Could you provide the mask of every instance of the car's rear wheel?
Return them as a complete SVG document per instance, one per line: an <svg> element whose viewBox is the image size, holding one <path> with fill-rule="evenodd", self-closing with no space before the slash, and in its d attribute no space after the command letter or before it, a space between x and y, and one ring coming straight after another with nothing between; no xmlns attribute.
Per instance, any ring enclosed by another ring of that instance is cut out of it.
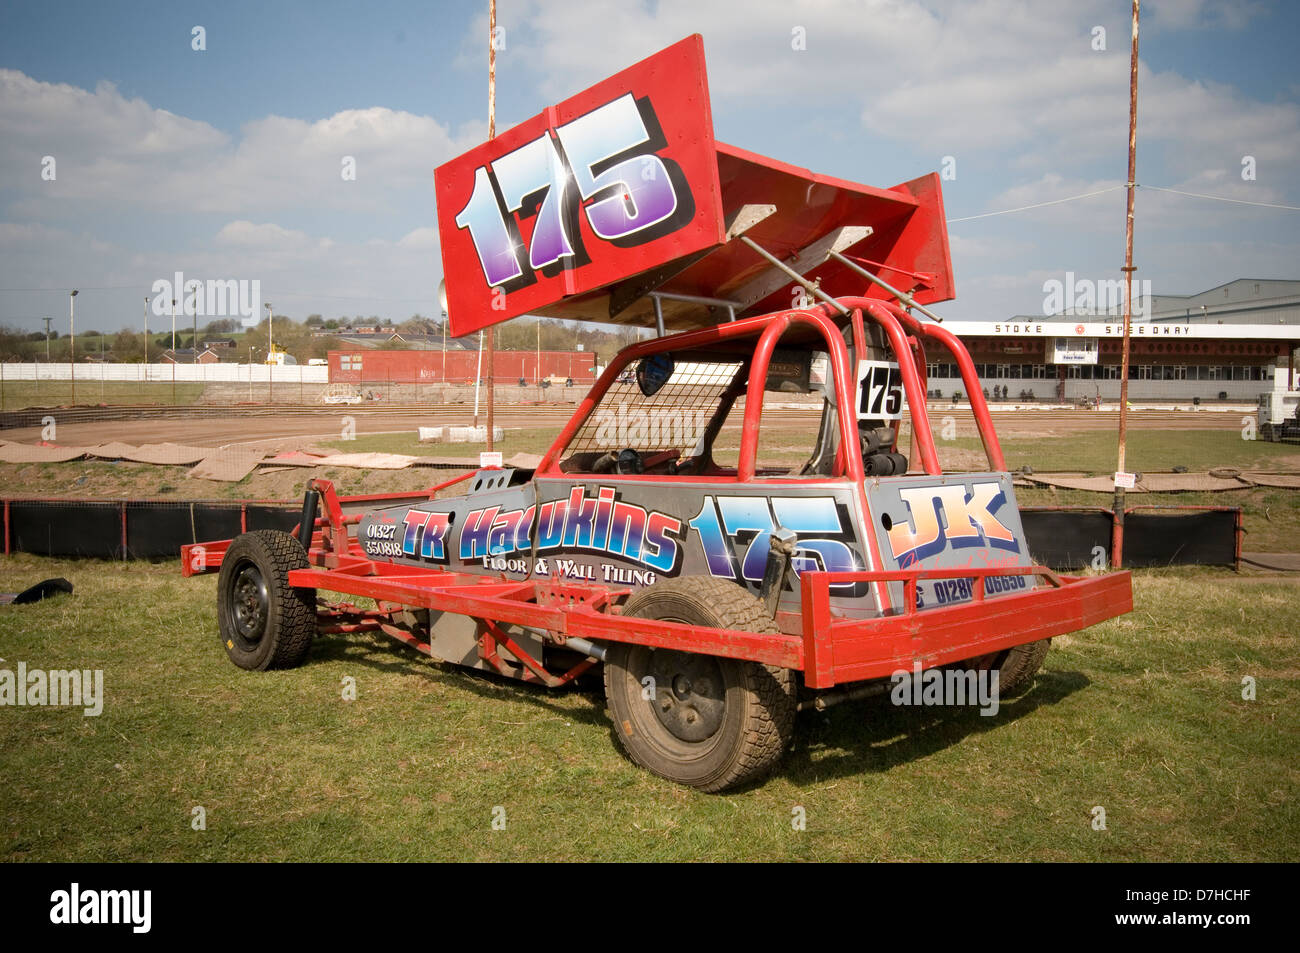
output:
<svg viewBox="0 0 1300 953"><path fill-rule="evenodd" d="M295 667L305 659L316 630L316 590L289 586L289 571L310 565L298 539L286 532L259 530L240 535L233 540L223 558L218 583L218 623L223 645L232 663L249 671Z"/></svg>
<svg viewBox="0 0 1300 953"><path fill-rule="evenodd" d="M790 670L734 659L616 642L608 647L605 665L606 696L619 740L633 761L664 778L709 792L721 791L761 776L778 762L792 738L795 710L794 677ZM777 633L758 600L733 583L700 576L659 582L633 595L624 606L623 615L725 629Z"/></svg>
<svg viewBox="0 0 1300 953"><path fill-rule="evenodd" d="M1016 646L1009 649L968 660L960 665L966 669L998 671L998 695L1009 697L1022 692L1030 687L1037 672L1041 669L1050 647L1051 639L1045 639Z"/></svg>

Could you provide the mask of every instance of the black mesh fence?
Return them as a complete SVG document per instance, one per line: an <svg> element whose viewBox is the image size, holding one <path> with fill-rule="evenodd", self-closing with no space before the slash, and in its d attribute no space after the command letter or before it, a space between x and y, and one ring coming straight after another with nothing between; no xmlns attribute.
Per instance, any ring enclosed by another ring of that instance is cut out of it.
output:
<svg viewBox="0 0 1300 953"><path fill-rule="evenodd" d="M181 545L232 538L244 531L260 529L292 530L299 520L301 504L296 501L225 502L221 501L91 501L40 499L7 499L3 501L4 552L68 558L159 559L178 558ZM1188 564L1238 566L1241 508L1137 507L1128 510L1125 523L1124 566L1133 567ZM1109 566L1111 555L1112 513L1109 509L1028 507L1020 512L1032 560L1049 568L1065 571Z"/></svg>
<svg viewBox="0 0 1300 953"><path fill-rule="evenodd" d="M12 499L3 501L4 513L5 551L57 557L84 557L125 559L178 558L181 545L231 538L246 530L267 529L291 530L298 522L301 504L287 502L145 501L99 501Z"/></svg>

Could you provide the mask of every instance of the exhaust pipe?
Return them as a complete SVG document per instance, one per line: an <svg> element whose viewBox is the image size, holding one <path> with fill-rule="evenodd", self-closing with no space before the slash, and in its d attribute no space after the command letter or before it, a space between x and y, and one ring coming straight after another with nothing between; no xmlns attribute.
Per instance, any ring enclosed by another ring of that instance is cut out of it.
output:
<svg viewBox="0 0 1300 953"><path fill-rule="evenodd" d="M571 648L581 653L598 660L604 663L607 653L605 647L578 637L567 637L564 644L564 648Z"/></svg>
<svg viewBox="0 0 1300 953"><path fill-rule="evenodd" d="M298 539L305 551L310 551L316 517L318 500L318 492L310 484L304 495Z"/></svg>
<svg viewBox="0 0 1300 953"><path fill-rule="evenodd" d="M854 701L887 693L892 685L887 681L871 683L854 688L822 694L811 699L797 704L796 710L801 711L810 710L822 711L845 702Z"/></svg>

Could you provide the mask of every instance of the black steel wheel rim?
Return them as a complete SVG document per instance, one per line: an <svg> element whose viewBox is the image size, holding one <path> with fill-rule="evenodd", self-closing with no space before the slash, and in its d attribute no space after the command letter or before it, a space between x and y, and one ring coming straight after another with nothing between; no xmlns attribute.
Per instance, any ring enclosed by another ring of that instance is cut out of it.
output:
<svg viewBox="0 0 1300 953"><path fill-rule="evenodd" d="M238 638L250 646L257 644L264 636L269 616L270 604L269 590L265 579L258 567L251 562L245 562L238 567L232 578L230 594L231 620Z"/></svg>
<svg viewBox="0 0 1300 953"><path fill-rule="evenodd" d="M649 667L654 689L648 701L659 723L675 738L690 743L704 742L713 736L723 724L726 710L726 686L718 660L711 656L660 649L651 653Z"/></svg>

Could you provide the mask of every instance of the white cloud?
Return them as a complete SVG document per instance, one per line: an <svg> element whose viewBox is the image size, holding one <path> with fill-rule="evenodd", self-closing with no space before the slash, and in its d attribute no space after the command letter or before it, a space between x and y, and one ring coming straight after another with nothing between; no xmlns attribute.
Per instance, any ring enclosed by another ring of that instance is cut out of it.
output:
<svg viewBox="0 0 1300 953"><path fill-rule="evenodd" d="M4 185L21 196L13 211L33 217L58 215L60 208L100 206L196 212L255 213L302 207L363 210L373 213L409 208L413 200L426 202L432 218L434 167L479 142L482 133L475 124L455 134L433 118L381 107L347 110L313 122L272 116L246 123L236 139L211 126L123 97L112 84L102 83L92 93L64 84L43 83L14 70L0 70L0 168L5 170ZM49 155L56 160L56 180L42 180L42 157ZM356 171L354 181L343 178L345 157Z"/></svg>
<svg viewBox="0 0 1300 953"><path fill-rule="evenodd" d="M271 223L257 224L244 220L229 223L221 228L214 238L215 243L233 246L258 247L287 246L303 246L308 240L304 232L286 229Z"/></svg>

